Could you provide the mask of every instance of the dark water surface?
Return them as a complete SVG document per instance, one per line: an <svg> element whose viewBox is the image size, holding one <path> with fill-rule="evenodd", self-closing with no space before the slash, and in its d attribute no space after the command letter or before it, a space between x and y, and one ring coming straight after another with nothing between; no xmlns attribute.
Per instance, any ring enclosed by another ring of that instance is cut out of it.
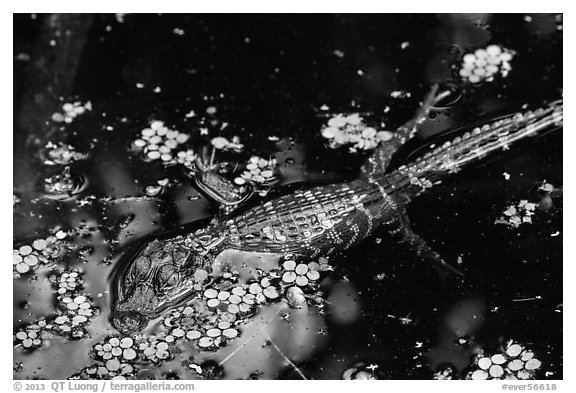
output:
<svg viewBox="0 0 576 393"><path fill-rule="evenodd" d="M116 332L109 322L110 299L109 278L112 267L144 239L158 232L195 229L218 211L193 184L179 165L167 168L157 161L147 163L129 147L151 120L162 120L169 127L191 135L191 145L200 148L217 136L239 136L245 147L241 153L224 153L221 159L243 163L252 155L277 158L282 186L269 195L277 195L299 187L353 179L367 154L328 149L320 133L322 105L332 112L370 112L390 130L408 120L433 82L455 83L462 96L454 103L433 113L423 126L421 137L400 153L395 165L409 160L411 151L439 132L470 123L489 113L562 98L562 33L558 15L519 15L132 15L15 16L15 58L14 193L20 200L14 207L14 249L49 235L55 226L71 231L69 248L54 264L14 278L14 330L57 314L56 290L48 277L67 268L83 272L84 290L98 310L80 340L49 333L42 347L30 352L14 340L14 379L67 378L96 362L90 349ZM480 348L490 355L511 339L534 351L542 365L535 378L562 379L562 197L549 198L537 188L544 182L562 188L562 133L557 131L521 144L455 176L416 199L407 208L414 228L447 260L465 272L465 279L443 279L409 250L378 232L358 247L329 259L335 270L320 284L329 302L322 310L312 307L300 312L278 304L263 307L237 338L217 351L202 351L188 343L159 365L139 362L131 378L199 378L187 364L214 360L222 365L224 378L289 378L336 379L357 363L374 366L369 371L379 378L432 379L436 371L450 365L465 375ZM464 54L494 43L516 51L509 76L475 86L463 85L454 67ZM42 196L44 178L64 170L64 165L46 165L40 154L47 141L71 143L89 156L68 166L85 186L74 199L56 200ZM531 223L514 228L495 222L508 207L524 199L539 204ZM63 102L91 102L92 108L68 124L52 121L52 114L61 111ZM145 198L145 187L167 177L171 185L157 198ZM257 321L270 321L269 337L262 334ZM145 334L159 333L160 327L152 324ZM192 109L197 116L185 117Z"/></svg>

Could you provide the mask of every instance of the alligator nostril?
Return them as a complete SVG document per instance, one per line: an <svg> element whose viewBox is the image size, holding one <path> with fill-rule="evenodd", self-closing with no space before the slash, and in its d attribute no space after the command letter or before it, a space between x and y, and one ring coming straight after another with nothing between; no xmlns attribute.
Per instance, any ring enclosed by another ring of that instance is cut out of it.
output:
<svg viewBox="0 0 576 393"><path fill-rule="evenodd" d="M132 311L114 311L111 316L111 322L114 327L120 332L125 334L130 333L134 333L142 330L146 327L148 323L148 319L142 314L138 312Z"/></svg>

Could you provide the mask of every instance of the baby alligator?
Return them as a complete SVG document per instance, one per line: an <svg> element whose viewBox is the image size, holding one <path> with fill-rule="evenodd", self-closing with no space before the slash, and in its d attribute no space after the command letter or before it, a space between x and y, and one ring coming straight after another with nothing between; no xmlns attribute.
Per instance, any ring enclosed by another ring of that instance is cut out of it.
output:
<svg viewBox="0 0 576 393"><path fill-rule="evenodd" d="M191 233L167 239L157 239L144 246L126 266L113 277L112 323L119 331L130 332L142 330L150 320L194 297L229 267L240 271L240 280L248 281L258 268L265 271L276 268L281 256L290 253L299 258L308 258L345 250L363 241L380 226L386 226L391 234L413 247L418 254L454 271L423 239L411 230L405 209L408 202L450 174L494 151L506 149L515 142L543 131L560 128L563 120L563 101L558 101L533 111L518 112L491 120L477 127L469 127L466 132L409 163L391 171L386 171L392 156L403 144L415 135L418 125L424 120L435 103L443 97L434 87L415 117L395 131L393 138L376 149L362 168L360 178L350 182L320 186L282 196L237 214L232 213L213 220L207 227ZM199 165L196 172L196 180L201 189L220 202L230 206L243 198L209 170ZM208 276L195 274L199 269L208 272Z"/></svg>

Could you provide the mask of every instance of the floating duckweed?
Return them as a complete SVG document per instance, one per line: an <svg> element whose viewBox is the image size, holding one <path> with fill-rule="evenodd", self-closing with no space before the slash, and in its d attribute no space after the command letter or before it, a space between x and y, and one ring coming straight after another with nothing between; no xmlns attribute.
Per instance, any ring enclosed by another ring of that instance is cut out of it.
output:
<svg viewBox="0 0 576 393"><path fill-rule="evenodd" d="M524 367L524 363L519 359L514 359L508 364L508 368L512 371L516 371L520 370Z"/></svg>
<svg viewBox="0 0 576 393"><path fill-rule="evenodd" d="M133 374L135 370L135 366L128 362L134 361L138 355L137 351L133 348L134 340L129 337L120 338L118 337L110 337L99 344L94 345L92 353L94 358L97 359L97 363L83 369L77 376L81 379L125 379ZM74 375L71 379L76 379Z"/></svg>
<svg viewBox="0 0 576 393"><path fill-rule="evenodd" d="M168 344L180 345L182 339L192 341L197 347L203 350L214 350L227 344L229 340L235 339L241 334L237 326L256 311L256 306L280 298L281 294L276 284L284 291L286 285L281 283L283 270L274 269L266 273L259 270L256 276L246 284L238 284L239 278L236 272L224 271L219 279L209 287L204 289L201 296L191 300L186 304L174 309L164 318L163 323L165 329L161 334L164 348L154 343L159 341L155 339L148 343L140 344L139 350L144 358L157 362L169 355ZM285 256L282 268L290 268L296 276L305 277L309 282L319 277L320 264L315 262L308 264L298 264L289 256ZM292 285L287 289L286 296L290 300L289 292L296 292L292 298L298 300L299 304L305 303L309 295L305 296L301 288ZM203 281L209 276L206 271L197 278ZM316 301L318 307L322 307L321 301ZM313 300L319 300L310 295Z"/></svg>
<svg viewBox="0 0 576 393"><path fill-rule="evenodd" d="M80 275L77 271L64 272L55 280L58 287L57 294L58 308L61 312L54 320L55 324L53 328L54 332L64 334L72 338L79 338L84 337L87 333L84 327L90 322L90 318L94 316L96 311L93 307L92 301L87 295L76 292L82 288L82 281Z"/></svg>
<svg viewBox="0 0 576 393"><path fill-rule="evenodd" d="M211 143L214 148L220 150L232 150L238 152L242 151L244 147L240 142L240 137L234 136L230 142L226 137L216 137L211 140Z"/></svg>
<svg viewBox="0 0 576 393"><path fill-rule="evenodd" d="M481 370L488 370L492 364L492 362L490 358L486 357L482 358L480 358L477 363Z"/></svg>
<svg viewBox="0 0 576 393"><path fill-rule="evenodd" d="M270 286L265 288L264 288L263 292L266 297L270 299L275 299L279 297L279 296L278 292L276 288L272 286Z"/></svg>
<svg viewBox="0 0 576 393"><path fill-rule="evenodd" d="M299 286L304 287L309 285L310 281L314 281L318 280L320 276L318 270L320 269L320 265L316 262L312 262L307 264L296 264L296 262L292 260L288 260L283 263L283 267L285 270L282 274L282 281L287 284L291 284L294 283Z"/></svg>
<svg viewBox="0 0 576 393"><path fill-rule="evenodd" d="M475 370L471 375L471 379L474 380L484 380L488 378L489 376L489 374L484 370Z"/></svg>
<svg viewBox="0 0 576 393"><path fill-rule="evenodd" d="M227 291L218 291L212 288L205 290L204 297L208 299L206 304L211 308L215 308L217 307L222 310L233 314L250 312L255 301L255 297L252 295L247 297L246 289L240 286L236 286L231 289L231 292Z"/></svg>
<svg viewBox="0 0 576 393"><path fill-rule="evenodd" d="M56 261L62 254L63 250L69 246L65 240L69 235L65 232L58 229L54 229L55 234L47 237L34 240L31 245L27 244L13 250L13 267L15 276L31 272L35 270L41 265L49 265Z"/></svg>
<svg viewBox="0 0 576 393"><path fill-rule="evenodd" d="M162 121L155 120L150 123L149 128L145 128L141 132L140 138L136 139L132 144L134 150L141 151L146 159L152 161L159 160L166 164L166 165L180 163L184 164L188 161L193 162L196 158L195 154L189 150L182 151L177 151L180 146L188 141L190 135L174 130L168 129ZM191 153L189 157L188 152Z"/></svg>
<svg viewBox="0 0 576 393"><path fill-rule="evenodd" d="M545 181L543 181L541 185L540 185L538 189L547 193L550 193L557 189L552 184L548 183Z"/></svg>
<svg viewBox="0 0 576 393"><path fill-rule="evenodd" d="M478 49L473 53L469 53L463 56L461 67L459 71L460 76L465 80L474 84L484 81L492 81L495 75L499 73L503 77L507 76L511 69L510 62L514 56L514 52L506 49L498 45L491 45L484 49Z"/></svg>
<svg viewBox="0 0 576 393"><path fill-rule="evenodd" d="M536 208L538 205L538 203L529 202L526 200L522 200L517 204L513 204L508 206L501 217L495 221L495 224L504 224L512 228L517 228L523 224L532 224L532 217L535 213Z"/></svg>
<svg viewBox="0 0 576 393"><path fill-rule="evenodd" d="M83 285L83 281L80 274L77 270L63 271L59 276L52 281L58 286L57 293L62 295L68 292L76 291L78 289Z"/></svg>
<svg viewBox="0 0 576 393"><path fill-rule="evenodd" d="M16 346L21 345L24 349L29 350L33 350L38 348L44 345L44 339L42 338L42 334L46 325L46 321L41 321L38 323L29 325L14 334L14 345Z"/></svg>
<svg viewBox="0 0 576 393"><path fill-rule="evenodd" d="M209 337L203 337L198 341L198 345L201 347L206 348L212 346L214 343L214 339Z"/></svg>
<svg viewBox="0 0 576 393"><path fill-rule="evenodd" d="M506 358L501 354L496 354L491 357L491 360L494 364L498 365L502 364L506 362Z"/></svg>
<svg viewBox="0 0 576 393"><path fill-rule="evenodd" d="M490 366L489 372L490 376L494 378L499 378L503 376L504 374L504 369L499 365L495 365L497 364Z"/></svg>
<svg viewBox="0 0 576 393"><path fill-rule="evenodd" d="M52 120L56 122L60 122L71 123L77 116L82 114L93 109L90 101L83 103L79 101L62 104L63 113L56 112L52 116Z"/></svg>
<svg viewBox="0 0 576 393"><path fill-rule="evenodd" d="M516 344L511 344L506 351L506 354L511 357L515 357L519 355L521 353L522 349L522 348L520 345Z"/></svg>
<svg viewBox="0 0 576 393"><path fill-rule="evenodd" d="M376 128L366 125L361 115L357 113L347 115L341 114L336 115L328 120L327 124L322 127L321 132L322 136L329 140L329 146L334 149L338 148L345 145L350 145L350 151L355 153L358 149L363 150L373 150L382 142L391 140L393 136L391 132L383 130L378 131ZM385 124L381 124L382 129Z"/></svg>
<svg viewBox="0 0 576 393"><path fill-rule="evenodd" d="M167 359L171 356L169 352L169 345L167 342L158 340L154 337L149 337L150 341L145 341L140 344L139 348L145 358L152 362L156 362Z"/></svg>
<svg viewBox="0 0 576 393"><path fill-rule="evenodd" d="M466 378L471 379L533 379L536 371L541 368L542 362L534 358L534 352L525 349L521 344L510 341L502 351L491 356L481 356L476 359L474 364L478 369L471 371Z"/></svg>
<svg viewBox="0 0 576 393"><path fill-rule="evenodd" d="M210 288L205 290L204 295L205 297L210 299L212 298L216 298L218 295L218 291L212 288Z"/></svg>
<svg viewBox="0 0 576 393"><path fill-rule="evenodd" d="M50 141L46 144L42 154L43 159L45 164L50 165L66 165L74 161L78 161L83 159L87 157L87 154L77 151L75 147L71 145L60 142L56 143Z"/></svg>
<svg viewBox="0 0 576 393"><path fill-rule="evenodd" d="M522 361L527 361L533 358L534 354L532 351L527 351L523 352L521 357Z"/></svg>
<svg viewBox="0 0 576 393"><path fill-rule="evenodd" d="M180 151L177 154L176 161L180 164L181 164L189 168L191 167L198 157L194 151L190 149L186 150Z"/></svg>
<svg viewBox="0 0 576 393"><path fill-rule="evenodd" d="M199 339L202 335L202 333L196 330L191 330L186 333L186 338L188 338L190 340L194 340Z"/></svg>
<svg viewBox="0 0 576 393"><path fill-rule="evenodd" d="M258 156L253 156L248 160L245 171L239 176L235 178L234 181L237 185L243 185L248 182L257 186L260 185L269 186L277 181L275 174L275 171L277 166L277 162L275 158L271 158L268 160Z"/></svg>
<svg viewBox="0 0 576 393"><path fill-rule="evenodd" d="M536 370L541 367L541 362L537 359L531 358L533 359L529 359L525 364L526 371L527 370L531 370L529 371Z"/></svg>

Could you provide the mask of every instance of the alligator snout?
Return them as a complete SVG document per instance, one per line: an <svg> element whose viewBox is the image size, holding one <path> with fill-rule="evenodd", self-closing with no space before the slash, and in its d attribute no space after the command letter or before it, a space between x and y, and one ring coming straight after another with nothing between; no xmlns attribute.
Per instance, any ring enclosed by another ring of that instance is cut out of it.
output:
<svg viewBox="0 0 576 393"><path fill-rule="evenodd" d="M149 321L147 317L140 313L136 311L113 311L111 318L112 325L119 331L124 334L128 334L140 331L144 329L148 324Z"/></svg>

